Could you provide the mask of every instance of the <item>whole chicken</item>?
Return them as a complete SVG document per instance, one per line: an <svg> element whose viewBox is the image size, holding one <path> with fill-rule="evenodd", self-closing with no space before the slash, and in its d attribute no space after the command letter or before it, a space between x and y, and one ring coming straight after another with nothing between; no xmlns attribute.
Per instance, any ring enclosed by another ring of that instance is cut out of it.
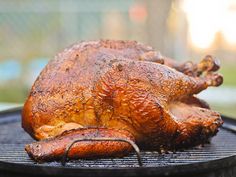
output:
<svg viewBox="0 0 236 177"><path fill-rule="evenodd" d="M195 95L210 86L219 86L223 81L223 77L216 72L219 68L218 60L208 55L197 64L191 62L179 63L162 55L150 47L134 41L110 40L101 40L76 43L54 57L43 70L35 82L24 105L22 115L22 127L34 138L41 141L28 144L25 148L30 157L39 162L58 160L62 158L68 145L77 140L81 140L73 145L68 153L69 159L101 157L123 156L132 151L132 146L124 141L115 141L119 139L135 142L140 148L164 151L193 146L204 143L217 133L219 126L223 123L219 113L211 110L206 102L198 99ZM109 138L109 141L93 141L97 138Z"/></svg>

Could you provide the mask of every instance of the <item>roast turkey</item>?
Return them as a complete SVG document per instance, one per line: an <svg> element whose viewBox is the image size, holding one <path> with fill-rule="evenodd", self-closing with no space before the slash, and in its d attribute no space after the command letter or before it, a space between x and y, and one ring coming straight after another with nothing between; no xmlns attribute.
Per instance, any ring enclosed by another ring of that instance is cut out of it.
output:
<svg viewBox="0 0 236 177"><path fill-rule="evenodd" d="M24 105L22 115L22 126L30 135L38 141L27 145L25 148L30 157L38 161L51 161L61 159L68 145L79 139L86 140L75 143L68 153L69 159L114 156L123 156L132 151L132 146L126 142L115 141L115 139L124 139L134 142L142 149L156 150L160 152L199 145L206 142L217 133L219 126L223 123L220 114L210 109L207 103L197 98L195 95L211 86L218 86L222 84L224 78L216 72L219 68L218 60L209 55L205 57L198 63L187 62L179 63L162 55L151 47L134 41L110 40L101 40L97 41L87 41L74 44L55 56L42 71L33 85L27 100ZM110 141L88 141L97 138L110 138Z"/></svg>

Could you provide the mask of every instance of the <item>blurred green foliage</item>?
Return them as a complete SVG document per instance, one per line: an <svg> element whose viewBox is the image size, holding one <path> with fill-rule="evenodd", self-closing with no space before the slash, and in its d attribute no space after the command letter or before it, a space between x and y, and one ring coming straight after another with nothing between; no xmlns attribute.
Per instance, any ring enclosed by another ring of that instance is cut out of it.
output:
<svg viewBox="0 0 236 177"><path fill-rule="evenodd" d="M19 81L14 81L10 82L5 85L0 87L0 102L8 102L19 103L23 103L25 100L28 94L28 88L25 87L21 85Z"/></svg>
<svg viewBox="0 0 236 177"><path fill-rule="evenodd" d="M223 73L224 81L223 85L228 86L236 86L236 63L223 63L221 69L220 68L220 72L222 75Z"/></svg>

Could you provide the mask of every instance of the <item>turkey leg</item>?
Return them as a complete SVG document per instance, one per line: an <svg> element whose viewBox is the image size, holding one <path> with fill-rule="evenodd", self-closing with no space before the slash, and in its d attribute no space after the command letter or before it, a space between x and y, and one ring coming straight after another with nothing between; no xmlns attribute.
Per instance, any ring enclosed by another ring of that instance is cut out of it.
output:
<svg viewBox="0 0 236 177"><path fill-rule="evenodd" d="M178 62L172 59L165 57L164 58L164 64L177 70L184 73L184 74L195 77L202 75L204 73L212 72L216 71L220 68L220 64L219 60L210 55L206 55L199 63L194 63L191 61L183 62L185 63Z"/></svg>

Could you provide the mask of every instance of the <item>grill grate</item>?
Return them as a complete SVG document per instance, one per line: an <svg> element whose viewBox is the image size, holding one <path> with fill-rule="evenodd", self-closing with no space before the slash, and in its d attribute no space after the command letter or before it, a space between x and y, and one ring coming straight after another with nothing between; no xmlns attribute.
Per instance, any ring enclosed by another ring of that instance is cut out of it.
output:
<svg viewBox="0 0 236 177"><path fill-rule="evenodd" d="M205 144L204 147L196 147L182 151L178 151L174 153L164 154L160 154L157 152L148 152L150 151L141 152L142 161L144 167L167 167L172 166L177 167L183 165L192 165L201 162L208 162L217 160L229 157L236 156L236 134L230 131L223 129L221 129L217 135L217 136L212 139L210 144ZM25 165L33 165L37 167L58 167L63 168L59 162L54 162L41 164L37 164L29 158L24 149L24 145L33 141L31 137L21 128L20 117L20 112L18 111L13 112L5 114L0 115L0 162L6 162L11 163ZM67 163L70 169L76 169L80 168L91 167L103 169L116 168L131 168L138 167L137 156L133 153L126 157L122 158L108 159L86 160L81 160L71 161ZM0 170L1 168L1 163L0 164Z"/></svg>

